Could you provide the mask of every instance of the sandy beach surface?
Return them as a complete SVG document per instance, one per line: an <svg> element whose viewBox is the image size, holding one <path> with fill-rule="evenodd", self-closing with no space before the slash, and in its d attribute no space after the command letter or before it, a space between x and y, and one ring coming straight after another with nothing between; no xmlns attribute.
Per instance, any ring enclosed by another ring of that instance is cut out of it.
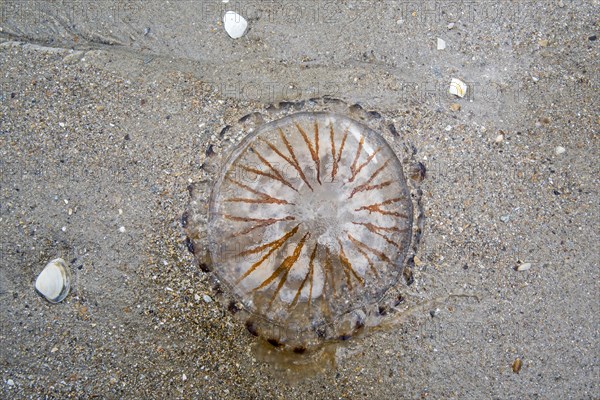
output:
<svg viewBox="0 0 600 400"><path fill-rule="evenodd" d="M0 398L217 399L600 399L600 40L600 1L522 1L293 1L6 1L0 2L0 386ZM339 345L332 354L334 365L318 373L303 370L283 371L256 350L256 340L219 300L210 279L187 250L180 219L189 202L188 185L201 181L209 187L214 178L200 166L227 155L233 140L218 133L243 116L282 101L296 101L329 95L380 113L394 123L399 133L393 140L416 148L415 159L428 168L422 186L425 227L415 262L414 285L399 287L411 301L389 326ZM63 302L51 306L34 291L34 281L48 260L65 258L72 272L71 292ZM245 36L232 40L223 29L222 15L232 9L248 19ZM464 99L447 94L452 77L468 83Z"/></svg>

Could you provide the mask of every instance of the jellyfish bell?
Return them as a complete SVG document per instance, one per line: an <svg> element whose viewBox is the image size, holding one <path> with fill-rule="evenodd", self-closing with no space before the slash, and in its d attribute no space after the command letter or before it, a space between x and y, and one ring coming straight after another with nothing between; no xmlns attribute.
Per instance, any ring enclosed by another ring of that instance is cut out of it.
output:
<svg viewBox="0 0 600 400"><path fill-rule="evenodd" d="M386 127L385 132L398 132L382 123L380 114L366 112L359 107L333 103L334 107L329 106L298 112L297 107L288 107L279 114L242 119L252 124L245 137L230 153L217 173L208 201L192 200L189 214L204 213L197 207L209 204L204 224L187 224L188 237L200 237L197 230L204 229L210 240L193 248L205 248L213 273L242 308L247 329L272 351L294 354L325 354L332 344L345 341L377 324L382 301L403 275L409 259L416 249L415 238L419 229L415 194L417 181L406 177L402 162L377 128Z"/></svg>

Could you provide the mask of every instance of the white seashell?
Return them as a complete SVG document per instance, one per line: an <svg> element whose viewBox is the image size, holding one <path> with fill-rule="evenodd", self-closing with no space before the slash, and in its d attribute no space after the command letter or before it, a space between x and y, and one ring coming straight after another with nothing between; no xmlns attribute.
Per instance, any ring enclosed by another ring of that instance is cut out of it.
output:
<svg viewBox="0 0 600 400"><path fill-rule="evenodd" d="M235 39L239 38L243 36L247 28L248 24L245 18L233 11L227 11L223 18L224 27L226 31L231 38Z"/></svg>
<svg viewBox="0 0 600 400"><path fill-rule="evenodd" d="M466 95L467 91L467 85L462 81L456 78L452 78L450 86L449 91L450 94L455 95L462 98Z"/></svg>
<svg viewBox="0 0 600 400"><path fill-rule="evenodd" d="M437 38L437 50L444 50L446 47L446 43L443 39L439 38Z"/></svg>
<svg viewBox="0 0 600 400"><path fill-rule="evenodd" d="M36 291L50 302L53 303L59 303L68 295L70 288L70 271L65 261L60 257L49 262L36 280L35 285Z"/></svg>
<svg viewBox="0 0 600 400"><path fill-rule="evenodd" d="M525 263L518 265L517 270L518 271L526 271L530 269L531 267L531 263Z"/></svg>
<svg viewBox="0 0 600 400"><path fill-rule="evenodd" d="M565 148L561 146L557 146L555 149L555 154L560 155L566 152L566 149Z"/></svg>

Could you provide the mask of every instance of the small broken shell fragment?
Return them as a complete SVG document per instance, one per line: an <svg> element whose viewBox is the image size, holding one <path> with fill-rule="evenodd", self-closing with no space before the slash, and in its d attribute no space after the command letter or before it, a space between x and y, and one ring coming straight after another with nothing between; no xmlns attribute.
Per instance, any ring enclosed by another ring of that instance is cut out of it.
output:
<svg viewBox="0 0 600 400"><path fill-rule="evenodd" d="M443 39L439 38L437 38L437 50L444 50L446 47L446 43Z"/></svg>
<svg viewBox="0 0 600 400"><path fill-rule="evenodd" d="M455 78L452 78L449 90L449 93L456 96L462 98L466 95L467 91L467 87L466 83L465 83L459 79Z"/></svg>
<svg viewBox="0 0 600 400"><path fill-rule="evenodd" d="M49 262L36 280L35 285L36 291L43 297L51 303L59 303L69 294L71 276L70 271L65 261L60 257Z"/></svg>
<svg viewBox="0 0 600 400"><path fill-rule="evenodd" d="M243 36L247 28L248 24L245 18L233 11L227 11L223 18L224 27L226 31L231 38L235 39L239 38Z"/></svg>
<svg viewBox="0 0 600 400"><path fill-rule="evenodd" d="M527 263L529 262L525 263L520 263L516 266L515 270L518 271L526 271L530 269L531 267L531 263Z"/></svg>
<svg viewBox="0 0 600 400"><path fill-rule="evenodd" d="M519 373L521 369L523 364L521 359L520 358L516 358L513 363L512 366L512 371L517 374Z"/></svg>

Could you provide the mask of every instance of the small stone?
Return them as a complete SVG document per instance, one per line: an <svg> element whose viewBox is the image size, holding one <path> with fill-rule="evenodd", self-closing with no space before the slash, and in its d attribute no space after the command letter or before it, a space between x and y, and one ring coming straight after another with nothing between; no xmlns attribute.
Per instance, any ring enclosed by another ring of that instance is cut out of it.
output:
<svg viewBox="0 0 600 400"><path fill-rule="evenodd" d="M51 349L51 353L54 353L58 351L59 350L58 347L54 346L56 347L54 347Z"/></svg>
<svg viewBox="0 0 600 400"><path fill-rule="evenodd" d="M14 381L12 379L8 379L6 382L8 386L12 386L11 387L15 385Z"/></svg>
<svg viewBox="0 0 600 400"><path fill-rule="evenodd" d="M505 223L509 222L510 218L510 216L509 215L505 215L500 217L500 220Z"/></svg>
<svg viewBox="0 0 600 400"><path fill-rule="evenodd" d="M449 93L458 97L462 98L466 95L467 91L467 86L464 82L459 79L455 78L452 78L449 90Z"/></svg>
<svg viewBox="0 0 600 400"><path fill-rule="evenodd" d="M199 301L200 300L200 296L198 294L194 294L194 299L195 301Z"/></svg>
<svg viewBox="0 0 600 400"><path fill-rule="evenodd" d="M559 0L558 5L560 8L564 8L565 4L564 4L563 0Z"/></svg>
<svg viewBox="0 0 600 400"><path fill-rule="evenodd" d="M445 127L445 131L450 132L452 130L452 126L451 125L448 125Z"/></svg>
<svg viewBox="0 0 600 400"><path fill-rule="evenodd" d="M118 232L124 233L126 232L126 228L123 226L121 226L118 230L120 231Z"/></svg>
<svg viewBox="0 0 600 400"><path fill-rule="evenodd" d="M450 105L450 109L455 112L457 112L461 110L461 105L458 103L453 103Z"/></svg>
<svg viewBox="0 0 600 400"><path fill-rule="evenodd" d="M446 43L443 39L439 38L437 38L437 50L444 50L446 47Z"/></svg>
<svg viewBox="0 0 600 400"><path fill-rule="evenodd" d="M97 112L101 112L104 111L105 107L106 106L100 105L98 106L96 106L96 110Z"/></svg>
<svg viewBox="0 0 600 400"><path fill-rule="evenodd" d="M595 35L591 35L593 36L589 36L588 39L590 41L595 41L597 40L597 36Z"/></svg>
<svg viewBox="0 0 600 400"><path fill-rule="evenodd" d="M455 27L455 23L453 22L452 22L447 25L447 29L450 30L454 28Z"/></svg>
<svg viewBox="0 0 600 400"><path fill-rule="evenodd" d="M182 374L182 381L186 381L187 379L187 378L186 374Z"/></svg>
<svg viewBox="0 0 600 400"><path fill-rule="evenodd" d="M226 31L231 38L236 39L242 37L246 31L248 24L245 18L233 11L227 11L223 18L224 27Z"/></svg>
<svg viewBox="0 0 600 400"><path fill-rule="evenodd" d="M556 155L560 155L566 152L566 149L565 148L561 146L557 146L555 149L555 153Z"/></svg>
<svg viewBox="0 0 600 400"><path fill-rule="evenodd" d="M526 271L530 269L531 267L531 263L520 263L516 268L517 271Z"/></svg>
<svg viewBox="0 0 600 400"><path fill-rule="evenodd" d="M502 134L498 134L500 135L497 135L495 139L495 143L501 143L504 139L504 135Z"/></svg>
<svg viewBox="0 0 600 400"><path fill-rule="evenodd" d="M542 39L538 41L539 46L543 47L547 47L549 45L549 41L546 39Z"/></svg>
<svg viewBox="0 0 600 400"><path fill-rule="evenodd" d="M59 303L68 295L70 288L70 271L65 261L60 257L49 262L36 279L35 286L36 291L50 302L53 303Z"/></svg>
<svg viewBox="0 0 600 400"><path fill-rule="evenodd" d="M205 294L202 297L205 303L211 303L213 301L211 297Z"/></svg>

